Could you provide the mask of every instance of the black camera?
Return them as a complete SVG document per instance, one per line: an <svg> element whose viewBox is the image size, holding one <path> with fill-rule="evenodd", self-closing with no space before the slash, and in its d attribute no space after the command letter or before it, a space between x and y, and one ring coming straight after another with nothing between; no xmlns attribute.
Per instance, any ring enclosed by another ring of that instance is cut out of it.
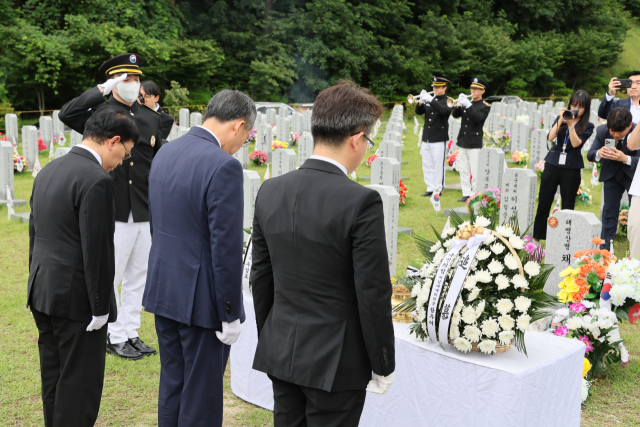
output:
<svg viewBox="0 0 640 427"><path fill-rule="evenodd" d="M563 119L566 120L570 120L574 118L577 118L579 113L579 110L565 110L562 115Z"/></svg>
<svg viewBox="0 0 640 427"><path fill-rule="evenodd" d="M617 79L614 81L619 81L620 83L619 89L627 88L631 88L632 86L632 80L630 79Z"/></svg>

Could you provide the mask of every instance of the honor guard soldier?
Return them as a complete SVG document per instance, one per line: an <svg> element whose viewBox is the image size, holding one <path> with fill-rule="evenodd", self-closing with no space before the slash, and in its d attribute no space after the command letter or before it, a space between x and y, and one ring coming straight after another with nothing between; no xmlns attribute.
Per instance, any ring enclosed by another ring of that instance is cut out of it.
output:
<svg viewBox="0 0 640 427"><path fill-rule="evenodd" d="M162 144L161 117L158 113L144 105L136 102L139 96L142 58L138 54L128 53L112 58L100 66L99 73L106 78L106 82L88 90L78 97L65 104L59 115L61 121L77 132L82 133L86 122L92 114L107 105L115 105L128 111L136 123L139 131L139 140L120 166L110 173L115 182L115 273L114 284L117 307L117 321L108 325L107 352L126 359L139 359L146 355L155 354L156 350L144 344L139 337L137 330L140 326L140 315L142 308L142 300L146 279L151 241L149 222L148 193L148 178L152 161Z"/></svg>
<svg viewBox="0 0 640 427"><path fill-rule="evenodd" d="M457 145L459 146L458 163L462 193L462 198L457 201L461 202L465 202L474 192L478 191L476 187L479 151L483 146L483 125L490 111L490 105L483 100L482 97L488 85L484 79L476 77L473 79L470 87L471 95L460 94L453 109L452 116L455 118L461 118L461 125L457 140Z"/></svg>
<svg viewBox="0 0 640 427"><path fill-rule="evenodd" d="M446 158L446 141L448 141L448 119L453 109L447 105L446 91L450 81L442 77L433 77L432 87L434 96L424 90L420 94L420 98L415 110L416 115L425 115L421 149L423 177L428 190L420 196L430 197L434 192L439 195L442 191L444 184L444 166Z"/></svg>

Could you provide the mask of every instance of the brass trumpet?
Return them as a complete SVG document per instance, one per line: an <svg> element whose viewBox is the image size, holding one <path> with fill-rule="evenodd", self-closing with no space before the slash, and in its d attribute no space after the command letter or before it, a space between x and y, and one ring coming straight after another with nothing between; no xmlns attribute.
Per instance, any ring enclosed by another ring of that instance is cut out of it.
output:
<svg viewBox="0 0 640 427"><path fill-rule="evenodd" d="M459 100L457 99L454 100L451 98L448 99L452 99L452 105L450 105L450 107L459 107ZM468 99L472 96L470 95L464 95L465 99ZM449 106L449 102L448 105Z"/></svg>
<svg viewBox="0 0 640 427"><path fill-rule="evenodd" d="M416 102L420 102L422 101L419 95L414 96L414 95L409 94L407 98L408 103L411 104ZM456 100L450 97L447 97L447 105L449 108L453 108L456 104ZM433 90L432 92L428 92L428 94L435 97L435 94ZM429 105L429 103L425 103L425 105Z"/></svg>

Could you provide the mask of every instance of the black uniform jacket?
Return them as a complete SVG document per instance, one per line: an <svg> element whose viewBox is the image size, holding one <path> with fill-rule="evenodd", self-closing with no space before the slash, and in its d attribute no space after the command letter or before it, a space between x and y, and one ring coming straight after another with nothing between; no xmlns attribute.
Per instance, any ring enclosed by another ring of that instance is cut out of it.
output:
<svg viewBox="0 0 640 427"><path fill-rule="evenodd" d="M604 182L613 179L617 180L629 191L635 173L640 155L640 150L630 150L627 145L629 135L632 133L636 125L633 125L628 134L620 141L616 141L615 148L621 151L631 158L631 165L617 161L602 158L598 161L602 164L602 166L599 176L599 182ZM604 145L606 139L614 139L611 135L606 125L600 125L596 130L596 137L587 155L587 160L595 163L598 152Z"/></svg>
<svg viewBox="0 0 640 427"><path fill-rule="evenodd" d="M259 338L253 368L288 382L326 391L363 390L371 378L371 372L386 376L395 370L394 335L390 306L391 290L382 201L379 194L352 181L336 166L322 160L309 159L299 169L266 181L260 189L256 200L252 235L253 243L251 279Z"/></svg>
<svg viewBox="0 0 640 427"><path fill-rule="evenodd" d="M92 153L81 147L73 147L68 154L47 164L39 173L34 181L30 203L31 209L29 224L29 271L27 304L46 315L90 323L92 316L109 315L109 322L115 321L117 316L113 284L114 278L114 182Z"/></svg>
<svg viewBox="0 0 640 427"><path fill-rule="evenodd" d="M97 109L107 104L120 106L130 112L138 126L139 138L131 152L131 158L126 160L110 174L115 181L115 201L116 215L115 220L121 222L128 222L129 212L132 212L134 222L149 222L148 195L148 179L152 160L162 144L162 131L160 114L149 108L136 102L131 107L121 103L111 96L105 104L104 97L96 86L64 105L59 114L60 120L75 131L83 133L85 124L88 119Z"/></svg>
<svg viewBox="0 0 640 427"><path fill-rule="evenodd" d="M167 139L174 124L174 120L172 116L164 112L161 107L156 111L160 114L161 120L162 136L165 141Z"/></svg>
<svg viewBox="0 0 640 427"><path fill-rule="evenodd" d="M462 117L460 130L458 135L457 146L464 148L483 148L483 125L490 111L490 106L482 100L472 101L472 105L468 108L460 107L454 108L452 114L454 118L458 118Z"/></svg>
<svg viewBox="0 0 640 427"><path fill-rule="evenodd" d="M437 142L444 142L449 140L448 129L448 120L453 108L447 107L447 95L442 95L434 98L430 104L431 105L421 104L416 105L415 112L418 115L425 114L425 120L422 138L423 141L432 143Z"/></svg>

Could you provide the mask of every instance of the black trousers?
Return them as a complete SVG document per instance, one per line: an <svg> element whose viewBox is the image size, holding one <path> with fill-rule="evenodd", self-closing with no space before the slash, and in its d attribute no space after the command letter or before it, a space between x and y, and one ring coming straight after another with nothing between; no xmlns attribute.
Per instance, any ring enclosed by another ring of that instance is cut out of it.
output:
<svg viewBox="0 0 640 427"><path fill-rule="evenodd" d="M87 427L94 426L99 411L104 379L107 329L107 325L96 331L86 332L87 323L49 316L30 307L39 333L38 345L40 360L45 427Z"/></svg>
<svg viewBox="0 0 640 427"><path fill-rule="evenodd" d="M601 238L606 242L599 247L602 249L610 250L610 241L614 239L617 229L619 215L620 203L625 190L628 191L628 188L614 178L611 178L603 183L603 190L602 195L604 198L604 203L602 215L602 224Z"/></svg>
<svg viewBox="0 0 640 427"><path fill-rule="evenodd" d="M354 390L335 392L329 392L297 385L269 376L273 383L274 399L274 427L354 427L358 426L360 418L365 402L366 390Z"/></svg>
<svg viewBox="0 0 640 427"><path fill-rule="evenodd" d="M562 168L546 163L542 176L540 186L537 210L534 223L533 238L546 240L547 222L552 206L553 208L556 189L560 186L561 203L563 211L566 209L573 210L575 206L575 201L582 177L581 173L582 169L570 169Z"/></svg>
<svg viewBox="0 0 640 427"><path fill-rule="evenodd" d="M158 427L221 427L223 419L223 378L231 346L223 344L217 337L214 329L187 325L155 314L155 323L160 349L160 357L161 365L158 404Z"/></svg>

